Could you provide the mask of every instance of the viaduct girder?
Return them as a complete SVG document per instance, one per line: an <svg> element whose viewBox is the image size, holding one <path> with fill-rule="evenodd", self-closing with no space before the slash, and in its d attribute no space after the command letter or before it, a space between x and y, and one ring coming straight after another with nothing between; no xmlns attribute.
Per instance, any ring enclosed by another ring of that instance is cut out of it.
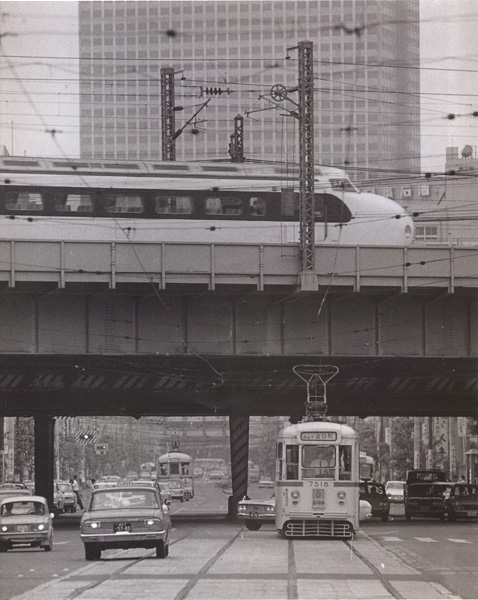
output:
<svg viewBox="0 0 478 600"><path fill-rule="evenodd" d="M16 355L0 355L1 414L8 416L32 416L118 415L139 417L145 415L180 416L214 416L287 415L297 418L303 416L306 392L305 385L292 371L294 364L323 364L324 357L305 355L282 357L209 356L67 355ZM339 374L327 385L328 415L387 416L478 416L478 358L408 357L368 357L335 356L326 358L339 367Z"/></svg>

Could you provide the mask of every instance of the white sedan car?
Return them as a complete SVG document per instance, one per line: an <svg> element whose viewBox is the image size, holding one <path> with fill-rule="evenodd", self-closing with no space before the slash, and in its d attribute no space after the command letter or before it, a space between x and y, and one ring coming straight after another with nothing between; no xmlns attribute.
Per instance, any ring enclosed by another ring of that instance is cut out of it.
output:
<svg viewBox="0 0 478 600"><path fill-rule="evenodd" d="M0 499L0 552L4 552L19 544L29 544L33 547L39 547L51 552L53 545L53 529L52 522L53 514L49 512L47 501L44 497L29 495L14 495Z"/></svg>

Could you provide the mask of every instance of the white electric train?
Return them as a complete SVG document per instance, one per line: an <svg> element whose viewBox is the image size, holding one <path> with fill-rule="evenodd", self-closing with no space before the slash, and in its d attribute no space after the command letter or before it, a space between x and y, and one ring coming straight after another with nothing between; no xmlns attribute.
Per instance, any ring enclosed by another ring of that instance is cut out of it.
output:
<svg viewBox="0 0 478 600"><path fill-rule="evenodd" d="M107 241L133 240L138 242L245 243L281 244L299 242L299 178L297 169L278 165L221 163L139 162L108 160L73 160L9 157L0 157L0 239L16 240ZM376 194L361 192L353 185L345 172L337 168L315 166L315 241L317 245L408 246L413 242L414 227L412 219L398 203Z"/></svg>

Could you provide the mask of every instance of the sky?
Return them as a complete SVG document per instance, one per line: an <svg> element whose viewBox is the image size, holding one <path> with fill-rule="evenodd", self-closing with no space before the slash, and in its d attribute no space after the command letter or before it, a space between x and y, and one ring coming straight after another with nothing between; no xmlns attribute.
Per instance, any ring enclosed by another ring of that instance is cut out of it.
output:
<svg viewBox="0 0 478 600"><path fill-rule="evenodd" d="M0 5L1 20L0 39L0 146L4 145L12 155L79 157L78 23L78 3L73 0L48 1L44 0L20 1L3 0ZM478 108L478 0L420 0L421 26L421 67L422 171L444 172L446 146L456 146L461 150L465 145L478 146L478 117L471 116Z"/></svg>

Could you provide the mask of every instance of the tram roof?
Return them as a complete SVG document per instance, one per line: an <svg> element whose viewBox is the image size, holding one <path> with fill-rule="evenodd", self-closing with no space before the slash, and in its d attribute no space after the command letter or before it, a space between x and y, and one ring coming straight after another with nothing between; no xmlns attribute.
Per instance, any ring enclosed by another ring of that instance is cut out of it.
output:
<svg viewBox="0 0 478 600"><path fill-rule="evenodd" d="M164 454L159 457L159 461L179 460L186 461L192 461L191 456L188 455L184 453L178 452L169 452L165 454Z"/></svg>
<svg viewBox="0 0 478 600"><path fill-rule="evenodd" d="M307 421L309 422L298 423L284 428L281 433L282 436L294 436L303 431L331 431L340 432L342 435L359 438L359 435L356 430L349 426L344 424L324 421Z"/></svg>

